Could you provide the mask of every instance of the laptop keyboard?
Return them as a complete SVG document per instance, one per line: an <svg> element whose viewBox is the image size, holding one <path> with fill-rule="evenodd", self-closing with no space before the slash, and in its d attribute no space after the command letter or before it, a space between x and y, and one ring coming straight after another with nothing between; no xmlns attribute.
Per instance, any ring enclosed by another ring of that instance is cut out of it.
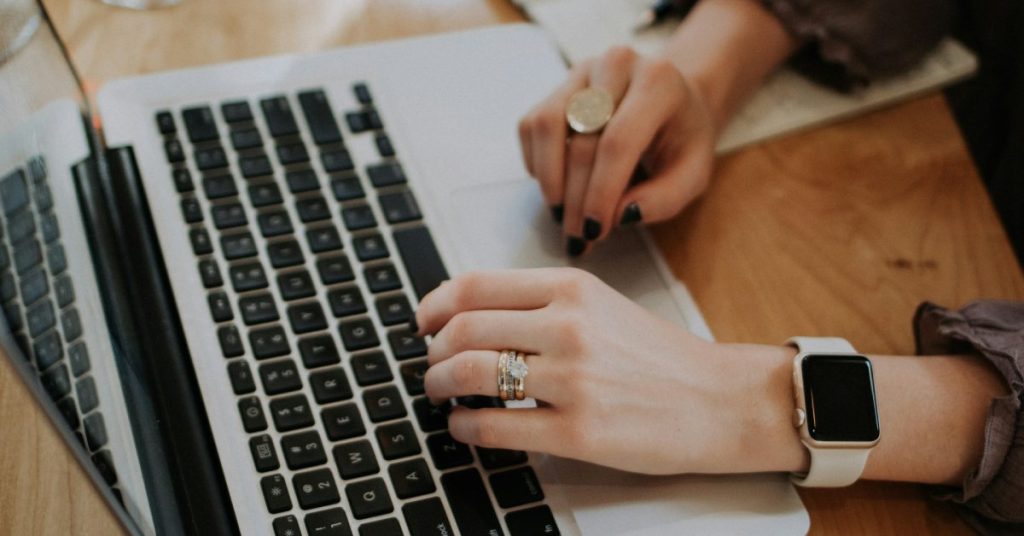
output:
<svg viewBox="0 0 1024 536"><path fill-rule="evenodd" d="M373 162L357 163L347 147L324 90L312 90L253 101L242 99L155 114L198 270L238 408L254 470L260 473L260 488L275 534L454 535L453 521L461 534L506 534L499 520L500 512L511 535L559 533L536 476L524 452L472 448L453 439L446 431L449 405L434 407L424 395L427 345L407 328L416 301L449 277L367 86L359 82L351 88L359 107L344 114L344 123L353 138L365 137L380 157ZM458 401L472 407L501 407L499 399L472 396Z"/></svg>
<svg viewBox="0 0 1024 536"><path fill-rule="evenodd" d="M87 347L83 337L83 320L77 307L75 293L49 183L46 163L42 157L36 157L0 178L0 202L4 224L0 234L0 298L8 325L23 354L35 367L45 390L55 402L62 415L90 454L96 466L109 485L114 486L118 480L108 445L108 437Z"/></svg>

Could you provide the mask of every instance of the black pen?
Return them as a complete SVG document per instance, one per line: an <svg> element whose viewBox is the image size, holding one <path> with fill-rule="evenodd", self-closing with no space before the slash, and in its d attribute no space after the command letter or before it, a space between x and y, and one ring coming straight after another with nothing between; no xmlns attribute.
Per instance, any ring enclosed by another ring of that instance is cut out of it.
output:
<svg viewBox="0 0 1024 536"><path fill-rule="evenodd" d="M642 11L633 30L638 32L648 28L662 21L671 16L676 15L685 16L692 8L696 2L695 0L657 0L654 4Z"/></svg>

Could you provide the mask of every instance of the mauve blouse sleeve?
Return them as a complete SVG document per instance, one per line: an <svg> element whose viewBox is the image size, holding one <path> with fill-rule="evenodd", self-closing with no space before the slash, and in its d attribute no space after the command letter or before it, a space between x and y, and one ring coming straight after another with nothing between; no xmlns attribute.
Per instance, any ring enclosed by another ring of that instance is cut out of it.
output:
<svg viewBox="0 0 1024 536"><path fill-rule="evenodd" d="M1024 384L1024 303L997 301L977 301L955 312L930 303L921 304L916 314L914 323L918 354L925 355L974 353L988 360L1005 380L1011 391L1009 395L992 400L985 427L984 448L979 464L966 476L961 488L942 488L936 491L935 497L957 503L968 522L983 534L1024 534Z"/></svg>
<svg viewBox="0 0 1024 536"><path fill-rule="evenodd" d="M927 54L951 28L956 8L956 0L763 0L764 5L779 18L789 32L808 44L795 58L796 67L812 77L830 85L846 88L863 84L872 78L899 72L912 66Z"/></svg>

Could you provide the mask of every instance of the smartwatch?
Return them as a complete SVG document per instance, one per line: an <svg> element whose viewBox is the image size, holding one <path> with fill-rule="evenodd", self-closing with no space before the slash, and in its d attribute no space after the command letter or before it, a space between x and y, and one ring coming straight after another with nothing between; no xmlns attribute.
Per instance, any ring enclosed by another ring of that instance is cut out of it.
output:
<svg viewBox="0 0 1024 536"><path fill-rule="evenodd" d="M842 487L855 483L861 476L871 450L880 440L880 428L871 362L868 358L856 352L850 343L841 338L793 337L786 343L799 349L793 363L794 394L795 404L793 423L799 431L802 442L810 452L810 466L807 473L793 473L790 478L796 485L810 487Z"/></svg>

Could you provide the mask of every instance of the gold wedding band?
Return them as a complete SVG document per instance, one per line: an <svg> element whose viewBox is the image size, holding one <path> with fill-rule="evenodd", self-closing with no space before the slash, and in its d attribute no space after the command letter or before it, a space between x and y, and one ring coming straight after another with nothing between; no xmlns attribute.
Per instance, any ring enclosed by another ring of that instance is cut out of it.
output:
<svg viewBox="0 0 1024 536"><path fill-rule="evenodd" d="M528 372L528 367L525 362L525 354L515 350L504 350L500 352L498 363L498 375L497 379L499 396L503 401L514 400L522 400L526 398L525 391L525 378Z"/></svg>
<svg viewBox="0 0 1024 536"><path fill-rule="evenodd" d="M571 96L566 109L566 120L573 131L582 134L589 134L599 132L609 121L614 111L614 101L610 93L602 89L592 87L578 91Z"/></svg>

